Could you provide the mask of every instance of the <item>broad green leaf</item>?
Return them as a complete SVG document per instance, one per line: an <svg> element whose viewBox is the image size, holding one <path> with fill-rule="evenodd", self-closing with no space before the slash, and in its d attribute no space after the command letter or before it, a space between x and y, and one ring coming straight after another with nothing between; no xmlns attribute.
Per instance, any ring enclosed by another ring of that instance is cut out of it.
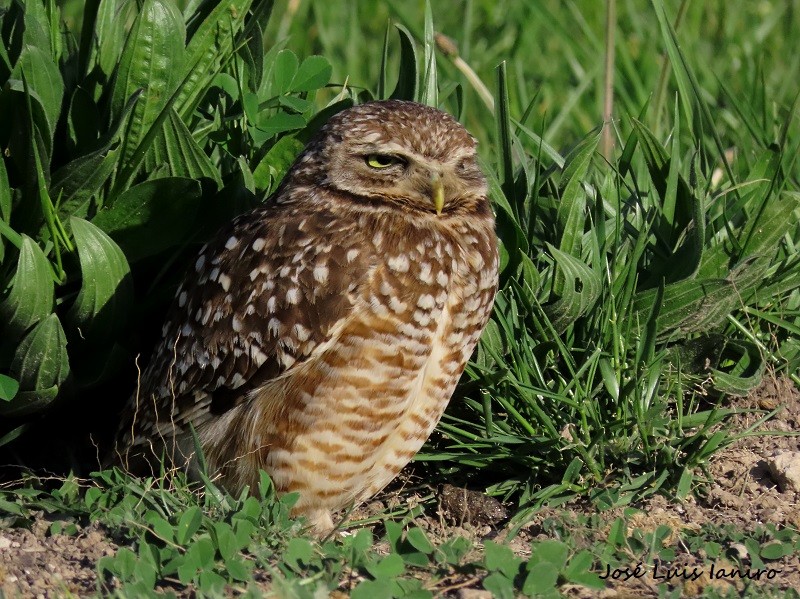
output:
<svg viewBox="0 0 800 599"><path fill-rule="evenodd" d="M176 542L181 545L185 546L198 530L202 522L202 512L198 506L191 506L180 517L175 534Z"/></svg>
<svg viewBox="0 0 800 599"><path fill-rule="evenodd" d="M175 177L185 177L191 179L209 178L217 184L217 188L222 188L222 182L219 172L197 143L186 126L173 108L169 108L169 115L146 160L147 170L152 171L160 165L166 166L168 173Z"/></svg>
<svg viewBox="0 0 800 599"><path fill-rule="evenodd" d="M512 580L518 573L522 559L516 556L508 546L488 540L485 544L485 551L484 562L486 569L492 572L499 571Z"/></svg>
<svg viewBox="0 0 800 599"><path fill-rule="evenodd" d="M239 549L233 530L229 524L225 522L218 522L214 524L212 535L215 541L219 553L223 560L227 561L233 558L237 553Z"/></svg>
<svg viewBox="0 0 800 599"><path fill-rule="evenodd" d="M299 129L305 127L306 122L303 116L298 114L289 114L281 112L258 121L257 128L265 137L262 141L284 132ZM259 140L254 137L254 140L259 142Z"/></svg>
<svg viewBox="0 0 800 599"><path fill-rule="evenodd" d="M739 257L739 261L750 256L763 256L771 259L774 255L779 242L785 235L797 230L798 224L798 208L800 208L800 194L784 192L778 195L769 193L769 189L764 191L763 200L752 202L757 209L750 217L742 236L745 241Z"/></svg>
<svg viewBox="0 0 800 599"><path fill-rule="evenodd" d="M304 144L291 134L279 139L259 162L253 172L254 183L257 191L262 192L274 189L276 183L280 181L303 148Z"/></svg>
<svg viewBox="0 0 800 599"><path fill-rule="evenodd" d="M238 84L235 78L233 78L229 73L218 73L210 84L211 86L218 87L228 94L231 98L235 100L239 98L240 92Z"/></svg>
<svg viewBox="0 0 800 599"><path fill-rule="evenodd" d="M61 168L53 174L50 190L50 196L59 199L58 212L60 217L74 216L85 217L88 213L90 201L97 195L114 170L120 150L106 147L87 155L79 157Z"/></svg>
<svg viewBox="0 0 800 599"><path fill-rule="evenodd" d="M701 332L719 324L741 301L733 283L729 280L715 279L704 280L696 279L677 282L665 286L663 304L657 318L657 332L659 340L675 332L686 334ZM633 300L632 315L634 322L642 325L647 322L651 308L659 289L650 289L636 294Z"/></svg>
<svg viewBox="0 0 800 599"><path fill-rule="evenodd" d="M254 22L253 25L251 35L245 36L245 44L240 47L239 54L243 59L246 67L247 80L250 90L254 91L258 90L261 84L264 70L264 35L262 27L258 22Z"/></svg>
<svg viewBox="0 0 800 599"><path fill-rule="evenodd" d="M95 62L106 76L110 79L119 59L125 40L125 29L130 17L130 11L135 7L135 3L131 3L120 0L100 0L96 16L95 25L96 42L93 49ZM83 32L81 41L92 38Z"/></svg>
<svg viewBox="0 0 800 599"><path fill-rule="evenodd" d="M435 33L430 0L426 0L424 11L423 69L423 76L420 94L420 102L433 107L438 107L439 102L438 93L438 84L437 69L435 51L436 44L434 39Z"/></svg>
<svg viewBox="0 0 800 599"><path fill-rule="evenodd" d="M710 369L715 389L724 393L736 396L744 396L754 389L761 383L766 366L766 363L759 347L755 343L740 341L726 341L723 346L717 348L721 355L716 367ZM726 369L722 370L724 362Z"/></svg>
<svg viewBox="0 0 800 599"><path fill-rule="evenodd" d="M59 199L59 217L77 216L83 217L88 214L91 199L95 197L97 206L102 206L99 195L103 186L113 171L120 152L119 148L114 146L120 135L141 94L140 90L130 98L116 121L100 142L100 147L94 151L75 159L58 170L52 177L50 196Z"/></svg>
<svg viewBox="0 0 800 599"><path fill-rule="evenodd" d="M366 569L371 575L377 579L385 579L397 577L403 574L406 566L401 556L397 553L393 553L371 563L365 564Z"/></svg>
<svg viewBox="0 0 800 599"><path fill-rule="evenodd" d="M496 69L497 79L497 87L495 123L499 145L498 152L498 181L509 202L508 211L509 215L513 217L515 221L519 221L519 215L516 210L518 206L516 199L516 189L514 182L513 155L511 125L506 67L506 62L502 61Z"/></svg>
<svg viewBox="0 0 800 599"><path fill-rule="evenodd" d="M5 160L0 157L0 220L10 223L12 194L5 165Z"/></svg>
<svg viewBox="0 0 800 599"><path fill-rule="evenodd" d="M433 553L434 549L433 545L430 542L422 529L415 527L409 529L407 536L407 541L416 549L424 553L429 554Z"/></svg>
<svg viewBox="0 0 800 599"><path fill-rule="evenodd" d="M34 46L25 46L7 85L12 89L23 91L24 87L22 81L24 75L31 97L35 100L36 104L42 111L44 122L38 117L38 113L34 111L34 120L46 144L48 156L52 145L53 137L60 113L64 90L64 84L57 66L46 52Z"/></svg>
<svg viewBox="0 0 800 599"><path fill-rule="evenodd" d="M351 599L392 599L397 596L393 591L392 581L386 578L380 578L376 580L363 580L352 590Z"/></svg>
<svg viewBox="0 0 800 599"><path fill-rule="evenodd" d="M296 92L303 92L312 91L324 87L329 82L332 71L332 67L328 59L323 56L314 55L305 58L297 69L291 82L291 91Z"/></svg>
<svg viewBox="0 0 800 599"><path fill-rule="evenodd" d="M86 154L95 151L99 134L103 127L103 115L94 99L88 91L82 87L75 88L69 101L67 121L67 127L73 155L77 153Z"/></svg>
<svg viewBox="0 0 800 599"><path fill-rule="evenodd" d="M43 409L56 398L60 386L67 378L70 372L69 362L66 347L67 341L59 319L55 314L51 314L36 325L25 337L16 349L11 365L11 373L20 383L20 390L12 401L0 404L0 414L7 416L20 416L37 412Z"/></svg>
<svg viewBox="0 0 800 599"><path fill-rule="evenodd" d="M145 520L159 538L168 543L172 543L174 540L173 527L169 522L156 512L150 509L145 515Z"/></svg>
<svg viewBox="0 0 800 599"><path fill-rule="evenodd" d="M283 559L287 565L299 573L303 570L303 566L310 563L314 554L314 547L311 542L303 538L295 537L290 539L283 554Z"/></svg>
<svg viewBox="0 0 800 599"><path fill-rule="evenodd" d="M19 389L19 382L16 380L4 374L0 374L0 400L9 401L13 399Z"/></svg>
<svg viewBox="0 0 800 599"><path fill-rule="evenodd" d="M23 236L15 273L12 279L10 292L0 305L0 317L4 323L3 334L6 340L18 339L30 327L51 314L54 304L54 281L52 269L47 258L39 246L29 237Z"/></svg>
<svg viewBox="0 0 800 599"><path fill-rule="evenodd" d="M656 15L661 31L661 36L666 47L670 62L677 84L680 93L678 94L685 113L686 120L689 124L693 122L693 111L691 99L691 85L684 67L682 57L676 39L674 30L668 19L663 4L661 0L653 0ZM655 116L660 119L660 114Z"/></svg>
<svg viewBox="0 0 800 599"><path fill-rule="evenodd" d="M552 324L556 331L561 331L592 307L601 293L602 285L599 275L579 259L563 252L547 243L547 245L557 267L564 277L564 282L561 293L554 302L546 306L545 310Z"/></svg>
<svg viewBox="0 0 800 599"><path fill-rule="evenodd" d="M145 0L128 35L116 72L111 98L111 111L114 119L120 118L130 97L140 89L144 90L130 118L127 130L122 142L121 164L129 162L177 88L184 70L184 41L186 35L183 18L175 3L169 0Z"/></svg>
<svg viewBox="0 0 800 599"><path fill-rule="evenodd" d="M21 3L21 6L24 10L24 32L22 41L24 45L35 46L52 59L55 55L51 36L49 31L49 20L44 2L32 2Z"/></svg>
<svg viewBox="0 0 800 599"><path fill-rule="evenodd" d="M591 572L594 557L589 551L584 549L575 554L571 559L563 574L565 578L571 582L591 588L597 589L601 589L605 587L604 581L599 578L597 574Z"/></svg>
<svg viewBox="0 0 800 599"><path fill-rule="evenodd" d="M289 92L292 81L297 73L299 65L299 61L296 55L290 50L286 49L279 52L275 60L274 73L274 90L276 94L283 94Z"/></svg>
<svg viewBox="0 0 800 599"><path fill-rule="evenodd" d="M80 262L82 276L81 289L74 303L69 310L67 319L72 327L79 330L81 339L91 340L109 337L122 327L128 318L133 296L133 289L128 262L118 245L105 233L95 225L79 218L73 217L70 221Z"/></svg>
<svg viewBox="0 0 800 599"><path fill-rule="evenodd" d="M557 214L558 223L561 230L560 251L574 257L580 256L581 242L585 227L586 192L583 187L586 175L601 135L597 134L582 141L567 157L563 172L563 190L558 203ZM554 292L558 295L562 295L565 278L557 276Z"/></svg>
<svg viewBox="0 0 800 599"><path fill-rule="evenodd" d="M522 587L522 591L525 596L532 597L555 588L557 583L559 572L552 564L545 562L539 562L530 567Z"/></svg>
<svg viewBox="0 0 800 599"><path fill-rule="evenodd" d="M678 172L678 158L669 156L663 146L649 129L638 120L633 119L634 128L647 165L649 174L661 201L660 210L660 218L656 225L656 229L667 249L672 249L675 241L697 215L696 203L700 202L702 211L702 199L695 197L689 185ZM669 266L673 266L677 260L668 259ZM692 257L691 263L695 264L700 257ZM700 226L699 231L704 232L704 227ZM669 267L664 267L665 271L669 272ZM696 245L696 240L689 243ZM677 280L678 276L670 279Z"/></svg>
<svg viewBox="0 0 800 599"><path fill-rule="evenodd" d="M152 255L186 241L194 232L201 193L200 183L190 179L174 177L146 181L129 189L117 198L111 207L99 211L92 222L112 237L123 249L130 262Z"/></svg>
<svg viewBox="0 0 800 599"><path fill-rule="evenodd" d="M249 0L222 0L215 5L213 9L194 32L186 48L185 77L179 90L174 107L186 123L202 98L206 94L211 82L234 53L237 34L241 29L253 2ZM264 4L268 10L273 3L269 2L259 2L254 11Z"/></svg>
<svg viewBox="0 0 800 599"><path fill-rule="evenodd" d="M390 97L393 99L408 100L416 100L419 86L419 73L417 61L417 52L413 37L407 29L399 24L395 24L400 38L401 46L400 65L397 84Z"/></svg>

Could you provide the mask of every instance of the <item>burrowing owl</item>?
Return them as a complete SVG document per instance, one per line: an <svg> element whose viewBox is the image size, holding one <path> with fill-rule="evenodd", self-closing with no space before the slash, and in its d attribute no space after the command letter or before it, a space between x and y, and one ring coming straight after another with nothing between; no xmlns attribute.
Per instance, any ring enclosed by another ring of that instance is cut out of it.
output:
<svg viewBox="0 0 800 599"><path fill-rule="evenodd" d="M279 492L300 492L295 511L306 516L319 532L332 528L331 511L368 499L386 485L416 453L437 424L490 314L497 286L498 252L486 182L476 162L476 141L454 118L438 110L412 102L384 101L355 106L333 117L303 151L274 195L265 204L235 219L202 249L177 294L160 342L124 415L115 450L123 465L154 464L163 456L177 465L196 469L190 423L202 445L209 471L231 492L258 485L260 468L269 472Z"/></svg>

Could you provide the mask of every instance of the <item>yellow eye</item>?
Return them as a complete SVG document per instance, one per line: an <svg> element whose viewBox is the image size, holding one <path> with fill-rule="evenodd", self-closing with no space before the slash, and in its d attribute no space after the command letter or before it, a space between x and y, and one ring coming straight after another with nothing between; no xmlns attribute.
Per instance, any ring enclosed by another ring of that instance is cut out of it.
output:
<svg viewBox="0 0 800 599"><path fill-rule="evenodd" d="M370 154L365 157L366 162L370 167L378 169L386 168L398 164L403 164L402 160L394 156L383 154Z"/></svg>

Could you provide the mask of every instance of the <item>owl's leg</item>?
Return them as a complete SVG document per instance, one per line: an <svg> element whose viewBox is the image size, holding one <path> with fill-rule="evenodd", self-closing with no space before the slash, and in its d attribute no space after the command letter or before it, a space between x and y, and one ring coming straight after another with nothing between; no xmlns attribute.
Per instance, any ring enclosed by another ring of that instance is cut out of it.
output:
<svg viewBox="0 0 800 599"><path fill-rule="evenodd" d="M298 515L304 516L311 527L312 533L319 538L324 537L334 529L334 525L330 511L325 509L318 508L300 512Z"/></svg>

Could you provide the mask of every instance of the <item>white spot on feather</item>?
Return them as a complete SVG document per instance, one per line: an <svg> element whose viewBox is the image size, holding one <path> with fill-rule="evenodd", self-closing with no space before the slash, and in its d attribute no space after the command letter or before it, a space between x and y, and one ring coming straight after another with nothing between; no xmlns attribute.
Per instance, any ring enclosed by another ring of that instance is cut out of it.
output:
<svg viewBox="0 0 800 599"><path fill-rule="evenodd" d="M429 284L433 282L432 272L431 264L427 262L420 263L420 268L419 277L422 282Z"/></svg>
<svg viewBox="0 0 800 599"><path fill-rule="evenodd" d="M324 283L327 281L329 270L327 266L323 264L314 267L313 272L313 276L316 281L320 283Z"/></svg>
<svg viewBox="0 0 800 599"><path fill-rule="evenodd" d="M287 291L286 296L286 302L289 304L298 304L300 300L300 291L297 287L292 287Z"/></svg>
<svg viewBox="0 0 800 599"><path fill-rule="evenodd" d="M234 249L238 244L238 239L234 236L230 236L225 245L225 248L229 250Z"/></svg>
<svg viewBox="0 0 800 599"><path fill-rule="evenodd" d="M419 308L426 309L431 309L435 306L435 302L433 296L429 294L423 294L418 298L417 305Z"/></svg>
<svg viewBox="0 0 800 599"><path fill-rule="evenodd" d="M404 273L408 271L410 265L407 256L403 255L399 255L394 257L389 258L388 265L390 269L397 272Z"/></svg>
<svg viewBox="0 0 800 599"><path fill-rule="evenodd" d="M269 321L267 325L267 329L269 333L270 333L272 337L278 337L280 330L282 326L281 322L276 318L272 317Z"/></svg>
<svg viewBox="0 0 800 599"><path fill-rule="evenodd" d="M231 279L228 275L224 274L219 274L218 279L220 284L226 292L230 289Z"/></svg>
<svg viewBox="0 0 800 599"><path fill-rule="evenodd" d="M261 238L258 238L253 242L252 247L254 251L260 251L265 247L266 243L265 239Z"/></svg>
<svg viewBox="0 0 800 599"><path fill-rule="evenodd" d="M299 322L293 326L293 332L296 338L301 342L307 341L310 336L310 330L301 324Z"/></svg>

